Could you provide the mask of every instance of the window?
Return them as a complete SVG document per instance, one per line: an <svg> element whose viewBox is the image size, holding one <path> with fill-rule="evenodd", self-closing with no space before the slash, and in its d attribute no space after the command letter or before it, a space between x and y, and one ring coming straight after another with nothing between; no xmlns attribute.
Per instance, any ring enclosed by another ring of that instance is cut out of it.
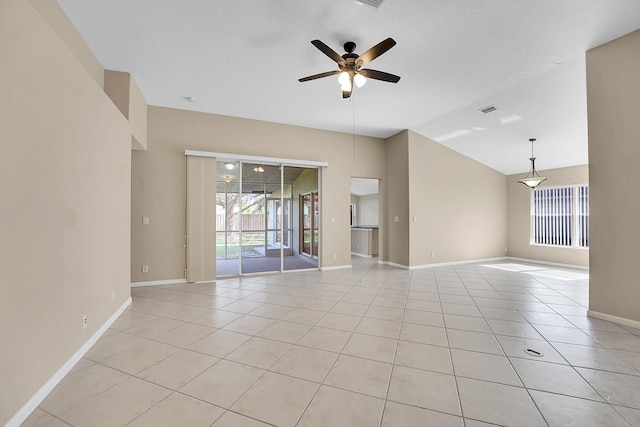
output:
<svg viewBox="0 0 640 427"><path fill-rule="evenodd" d="M588 248L589 213L588 208L588 185L576 185L563 187L536 189L532 191L531 216L531 244L569 247Z"/></svg>

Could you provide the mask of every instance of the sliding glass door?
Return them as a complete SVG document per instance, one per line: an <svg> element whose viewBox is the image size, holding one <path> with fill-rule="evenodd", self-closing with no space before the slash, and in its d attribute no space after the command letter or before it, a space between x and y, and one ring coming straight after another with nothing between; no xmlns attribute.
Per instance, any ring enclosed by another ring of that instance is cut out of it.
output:
<svg viewBox="0 0 640 427"><path fill-rule="evenodd" d="M240 270L240 244L241 222L241 202L240 179L239 172L240 162L223 162L217 161L217 168L218 180L216 184L216 270L218 276L238 274Z"/></svg>
<svg viewBox="0 0 640 427"><path fill-rule="evenodd" d="M216 231L216 259L217 275L222 276L312 268L317 268L318 246L318 168L304 168L274 164L235 161L225 161L219 158L218 164ZM307 191L310 186L315 192L311 200L315 227L310 228L309 254L305 256L297 249L299 238L305 234L296 219L300 214L294 210L299 208L298 197L301 191Z"/></svg>
<svg viewBox="0 0 640 427"><path fill-rule="evenodd" d="M280 231L277 208L274 203L281 200L281 174L279 165L274 165L242 163L242 200L241 215L242 219L241 244L242 248L241 257L241 273L251 273L275 271L281 271Z"/></svg>

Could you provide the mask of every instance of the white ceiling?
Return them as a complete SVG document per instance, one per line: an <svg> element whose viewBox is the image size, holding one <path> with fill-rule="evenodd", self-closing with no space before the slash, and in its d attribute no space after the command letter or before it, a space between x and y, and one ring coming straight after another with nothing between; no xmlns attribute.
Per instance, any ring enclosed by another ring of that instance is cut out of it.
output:
<svg viewBox="0 0 640 427"><path fill-rule="evenodd" d="M586 95L584 53L591 48L640 28L640 1L636 0L385 0L379 9L346 0L180 0L57 0L106 69L131 72L150 104L386 138L404 129L413 130L506 174L528 171L530 154L529 137L539 138L535 148L539 170L587 163ZM297 78L338 68L335 63L309 43L318 38L342 55L344 41L356 41L356 53L361 53L389 36L398 44L366 67L402 76L398 84L369 80L364 87L355 89L351 100L342 100L336 76L302 83ZM499 110L486 115L477 110L493 103Z"/></svg>

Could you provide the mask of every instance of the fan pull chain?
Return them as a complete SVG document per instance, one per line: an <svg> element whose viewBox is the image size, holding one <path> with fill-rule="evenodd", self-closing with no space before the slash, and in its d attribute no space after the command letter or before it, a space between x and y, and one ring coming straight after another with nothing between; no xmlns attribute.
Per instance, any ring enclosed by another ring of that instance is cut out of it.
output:
<svg viewBox="0 0 640 427"><path fill-rule="evenodd" d="M355 162L355 105L353 92L351 98L350 96L350 101L352 104L352 161Z"/></svg>

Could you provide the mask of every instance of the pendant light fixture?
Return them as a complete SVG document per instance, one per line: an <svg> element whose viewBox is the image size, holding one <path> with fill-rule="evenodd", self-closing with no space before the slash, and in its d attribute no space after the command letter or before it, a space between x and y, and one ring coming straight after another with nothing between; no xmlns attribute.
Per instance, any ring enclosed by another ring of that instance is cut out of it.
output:
<svg viewBox="0 0 640 427"><path fill-rule="evenodd" d="M533 145L536 140L535 138L528 139L531 143L531 149L532 153L530 158L531 164L531 168L527 176L517 181L523 184L532 189L536 188L540 184L548 179L547 177L543 177L539 175L535 168L535 157L533 153Z"/></svg>

